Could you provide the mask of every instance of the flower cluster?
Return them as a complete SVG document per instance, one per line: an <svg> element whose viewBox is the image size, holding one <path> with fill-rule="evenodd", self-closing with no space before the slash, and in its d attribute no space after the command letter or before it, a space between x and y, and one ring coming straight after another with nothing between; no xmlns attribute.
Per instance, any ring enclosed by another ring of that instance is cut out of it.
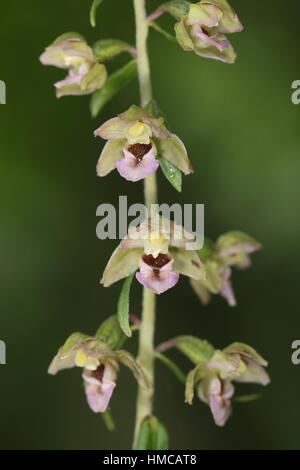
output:
<svg viewBox="0 0 300 470"><path fill-rule="evenodd" d="M129 181L135 182L139 180L143 179L152 174L159 168L159 162L156 156L161 155L181 170L184 174L188 174L192 172L192 168L184 145L178 137L167 130L162 117L157 118L152 116L143 109L137 106L133 105L125 112L116 117L109 120L95 130L94 135L99 136L107 141L100 156L97 166L97 172L98 176L105 176L116 168L120 175Z"/></svg>
<svg viewBox="0 0 300 470"><path fill-rule="evenodd" d="M207 361L198 363L195 368L190 371L187 378L185 395L187 403L192 404L194 395L195 387L201 401L209 405L215 422L219 426L224 426L230 416L232 411L231 400L234 394L234 387L232 382L253 383L264 385L269 384L270 380L268 375L264 368L268 364L254 349L247 345L242 343L233 343L222 351L216 349Z"/></svg>
<svg viewBox="0 0 300 470"><path fill-rule="evenodd" d="M235 62L236 54L231 44L224 34L240 32L243 28L237 16L226 0L215 0L211 1L203 0L195 4L190 2L187 14L182 15L180 20L175 26L176 38L182 48L187 51L193 51L198 55L202 57L214 59L230 64Z"/></svg>
<svg viewBox="0 0 300 470"><path fill-rule="evenodd" d="M243 232L231 231L219 237L215 243L207 240L201 250L194 251L195 237L179 225L155 213L151 207L151 217L135 227L130 227L127 235L112 254L104 271L101 283L107 287L120 280L126 278L120 297L117 314L110 317L102 323L94 336L76 332L71 334L52 360L48 370L54 376L58 371L75 367L81 368L86 400L94 413L103 413L107 410L116 385L121 363L129 368L140 386L148 390L152 388L153 362L156 357L162 359L185 385L185 401L192 405L195 390L200 400L209 406L216 424L223 427L232 413L232 401L235 393L234 382L247 382L266 385L271 381L265 369L267 363L253 348L243 343L234 343L222 350L216 349L208 342L193 336L178 336L154 349L151 336L154 327L151 302L147 303L152 296L145 296L144 309L141 321L134 315L129 315L129 290L133 276L145 288L156 294L160 294L175 286L181 274L188 276L194 290L204 304L208 303L212 294L221 294L231 307L236 304L231 278L232 267L245 268L250 265L250 254L261 248L261 244ZM177 41L185 51L192 51L202 57L214 59L230 64L235 62L236 53L225 35L242 31L243 27L227 0L204 0L194 3L184 0L172 0L165 3L146 19L143 6L138 14L136 4L137 32L137 49L122 41L113 39L100 40L91 48L80 34L72 32L59 36L40 56L41 63L68 70L68 76L55 84L57 97L68 95L87 95L99 90L91 98L91 112L94 117L109 99L120 91L139 70L139 77L149 74L142 66L147 61L146 48L140 48L140 25L151 26L166 36L171 37L153 21L166 11L176 18L175 30ZM184 143L168 129L155 101L151 100L144 108L133 105L126 111L107 121L94 131L94 135L106 141L97 164L97 175L103 177L115 169L126 180L136 182L152 176L161 165L162 171L176 189L181 190L182 173L188 175L193 171ZM141 388L138 399L137 428L141 442L139 449L167 450L167 432L154 416L140 416L144 408L150 414L152 405L152 391L145 397ZM162 353L171 347L176 347L193 362L193 368L186 376ZM104 62L123 52L129 52L134 59L108 78ZM143 366L127 351L122 348L125 341L136 328L141 328L139 357ZM149 195L151 185L145 184L147 204L156 199L156 194ZM150 75L147 95L141 86L142 102L151 98ZM90 17L94 26L96 10L100 2L93 2ZM151 422L150 431L145 424L150 418ZM145 340L149 329L150 337ZM130 326L130 319L136 324ZM155 440L165 441L158 444Z"/></svg>
<svg viewBox="0 0 300 470"><path fill-rule="evenodd" d="M205 244L203 249L198 251L199 255L203 262L205 268L206 276L205 280L191 280L191 285L203 304L207 304L210 299L210 294L219 294L226 299L230 306L235 306L236 302L235 295L232 286L231 279L232 267L243 269L249 267L251 263L249 255L261 248L261 244L247 234L237 231L232 231L224 234L217 239L216 243L206 240Z"/></svg>
<svg viewBox="0 0 300 470"><path fill-rule="evenodd" d="M76 366L83 369L82 377L83 377L85 393L89 407L96 413L106 411L113 392L116 386L116 382L119 370L119 363L123 364L131 369L135 377L140 385L146 388L152 387L140 365L128 351L115 349L113 348L118 344L119 337L113 338L107 338L107 343L102 340L101 332L108 330L116 331L114 317L111 317L103 323L95 337L93 337L80 333L73 333L59 350L49 366L48 373L54 375L60 370L72 368Z"/></svg>
<svg viewBox="0 0 300 470"><path fill-rule="evenodd" d="M160 353L170 348L175 347L189 359L194 365L193 369L187 374L185 382L185 402L191 405L196 391L199 399L210 407L215 423L219 426L224 426L231 414L232 410L232 401L235 390L232 382L247 383L251 383L263 385L268 385L270 381L269 377L264 368L268 363L251 347L247 344L236 342L222 350L216 349L207 341L194 336L186 335L176 337L161 344L156 350ZM242 401L246 401L247 396L241 396Z"/></svg>
<svg viewBox="0 0 300 470"><path fill-rule="evenodd" d="M106 67L102 64L98 62L92 49L80 34L72 32L68 32L58 37L51 45L47 47L43 54L40 56L40 60L43 65L49 65L68 70L68 75L65 79L55 83L56 95L58 98L66 95L87 95L103 87L107 78L107 74Z"/></svg>
<svg viewBox="0 0 300 470"><path fill-rule="evenodd" d="M205 276L204 268L199 257L195 251L186 249L187 245L191 243L193 237L182 227L162 217L154 217L152 220L143 222L140 226L130 228L127 238L123 239L112 255L105 269L101 282L106 288L121 279L130 275L139 269L136 275L136 279L145 287L157 294L161 294L172 287L178 282L180 273L196 280L203 281Z"/></svg>

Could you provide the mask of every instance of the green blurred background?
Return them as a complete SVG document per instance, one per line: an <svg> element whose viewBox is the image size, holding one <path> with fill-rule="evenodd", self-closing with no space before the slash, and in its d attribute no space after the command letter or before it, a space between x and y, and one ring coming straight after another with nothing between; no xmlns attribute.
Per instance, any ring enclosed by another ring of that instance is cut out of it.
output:
<svg viewBox="0 0 300 470"><path fill-rule="evenodd" d="M300 391L300 367L291 364L291 342L300 337L298 269L300 226L298 222L299 183L300 107L291 103L291 82L300 78L300 64L298 51L300 8L298 0L290 0L285 8L279 0L232 1L246 30L230 37L239 55L236 65L230 66L186 53L155 32L151 33L150 50L155 96L175 132L186 142L196 173L184 179L184 191L180 195L159 176L160 202L205 203L206 234L213 237L232 229L244 230L262 242L265 249L253 256L253 268L243 272L235 272L233 279L239 306L233 309L217 296L206 309L199 304L186 279L158 299L157 343L179 334L188 333L207 338L218 348L237 340L249 343L269 360L272 384L264 389L261 400L246 404L235 404L233 416L223 430L214 426L208 407L198 401L191 408L183 402L183 388L162 364L157 365L156 415L169 427L172 449L299 449ZM97 282L116 241L99 241L96 237L96 207L103 202L117 203L119 195L128 194L130 202L142 201L142 183L132 184L120 178L116 172L103 179L95 178L95 165L103 143L91 133L102 122L138 102L137 82L132 84L110 104L97 119L91 120L88 109L89 97L55 99L53 83L64 76L64 71L40 65L38 58L44 47L60 34L70 30L81 32L91 44L99 38L115 37L134 42L134 28L131 0L105 0L99 10L97 28L91 29L88 19L90 1L56 0L49 1L5 2L1 5L0 49L1 55L0 78L7 83L7 104L0 107L1 129L1 233L0 287L1 291L0 338L7 343L7 365L0 366L0 448L5 449L130 449L134 417L136 386L129 372L124 367L111 403L118 428L113 435L106 431L100 416L91 413L85 402L79 370L66 371L52 378L46 372L50 359L68 335L77 329L92 334L102 320L114 312L121 284L103 290ZM141 289L135 285L132 295L132 312L139 315ZM238 394L261 392L259 385L239 385ZM187 371L191 365L175 351L169 355ZM128 58L123 58L109 65L111 71ZM149 12L161 3L149 0ZM135 339L127 346L135 353L137 344Z"/></svg>

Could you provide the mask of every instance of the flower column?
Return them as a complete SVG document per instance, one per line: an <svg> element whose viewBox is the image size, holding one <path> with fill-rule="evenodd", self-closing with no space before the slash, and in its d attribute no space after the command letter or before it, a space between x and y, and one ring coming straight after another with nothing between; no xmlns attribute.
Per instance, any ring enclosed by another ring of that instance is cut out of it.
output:
<svg viewBox="0 0 300 470"><path fill-rule="evenodd" d="M145 106L152 100L152 92L150 70L147 47L148 27L146 16L145 0L134 0L135 19L136 27L136 41L138 72L141 107ZM142 320L139 336L139 349L138 358L146 373L150 381L154 384L154 344L155 312L156 298L154 293L148 289L143 288L143 297ZM154 387L147 390L139 386L136 411L136 422L135 427L133 448L135 444L138 434L139 428L143 418L152 414L153 396ZM148 211L151 205L157 203L157 196L156 175L153 174L145 179L144 185L145 201Z"/></svg>

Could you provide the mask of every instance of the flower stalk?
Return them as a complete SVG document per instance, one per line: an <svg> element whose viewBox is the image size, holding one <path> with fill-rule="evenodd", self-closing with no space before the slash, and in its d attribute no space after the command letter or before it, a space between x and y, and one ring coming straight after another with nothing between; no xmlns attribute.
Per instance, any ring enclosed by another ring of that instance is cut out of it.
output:
<svg viewBox="0 0 300 470"><path fill-rule="evenodd" d="M154 341L156 296L150 289L144 288L143 293L142 320L139 335L139 346L138 359L153 386L152 389L146 391L141 387L138 388L138 392L136 408L136 418L133 447L135 448L136 443L140 426L144 418L152 414L154 389ZM149 29L146 12L145 0L133 0L134 4L136 31L136 41L137 57L138 75L140 91L140 103L142 107L147 105L152 99L152 90L150 68L147 46L147 41ZM157 203L157 192L156 175L152 174L144 181L144 191L145 201L148 211L151 205Z"/></svg>

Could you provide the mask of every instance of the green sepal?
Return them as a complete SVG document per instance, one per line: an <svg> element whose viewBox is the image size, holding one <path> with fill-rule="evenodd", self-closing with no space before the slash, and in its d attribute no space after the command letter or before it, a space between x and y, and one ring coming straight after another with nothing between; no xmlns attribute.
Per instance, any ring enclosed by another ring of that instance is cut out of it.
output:
<svg viewBox="0 0 300 470"><path fill-rule="evenodd" d="M169 439L167 431L165 427L156 417L152 416L148 416L142 421L136 442L134 446L134 450L169 450Z"/></svg>
<svg viewBox="0 0 300 470"><path fill-rule="evenodd" d="M132 332L129 325L129 298L130 288L135 274L132 274L126 278L123 284L118 303L117 311L118 321L121 328L127 337L132 337Z"/></svg>
<svg viewBox="0 0 300 470"><path fill-rule="evenodd" d="M92 117L96 117L106 104L132 80L134 79L137 73L137 67L136 63L133 59L117 71L108 77L107 81L105 85L102 89L96 91L92 96L90 104L90 109Z"/></svg>
<svg viewBox="0 0 300 470"><path fill-rule="evenodd" d="M75 348L79 345L89 341L93 339L91 336L78 332L74 332L76 333L71 334L60 349L60 355L61 359L63 359Z"/></svg>
<svg viewBox="0 0 300 470"><path fill-rule="evenodd" d="M166 178L177 191L181 192L182 186L182 174L178 167L177 167L169 161L162 156L158 156L157 159L159 160L161 168L163 173Z"/></svg>

